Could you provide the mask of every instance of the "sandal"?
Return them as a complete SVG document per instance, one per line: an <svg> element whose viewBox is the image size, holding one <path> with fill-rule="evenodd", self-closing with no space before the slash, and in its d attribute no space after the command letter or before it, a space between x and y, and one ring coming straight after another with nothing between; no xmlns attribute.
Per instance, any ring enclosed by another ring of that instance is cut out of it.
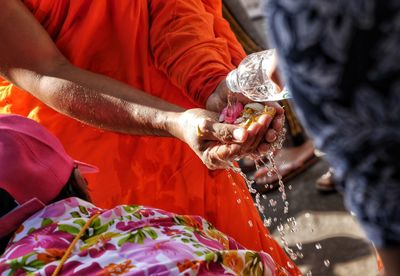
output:
<svg viewBox="0 0 400 276"><path fill-rule="evenodd" d="M317 162L319 159L314 153L314 147L311 141L309 140L299 146L283 149L275 156L275 160L278 167L278 170L282 176L283 182L286 182L293 178ZM279 186L278 179L277 175L268 176L268 170L265 166L255 171L251 178L256 182L252 185L258 192L263 193L267 192L276 188ZM249 168L244 168L248 170L247 174L249 174Z"/></svg>

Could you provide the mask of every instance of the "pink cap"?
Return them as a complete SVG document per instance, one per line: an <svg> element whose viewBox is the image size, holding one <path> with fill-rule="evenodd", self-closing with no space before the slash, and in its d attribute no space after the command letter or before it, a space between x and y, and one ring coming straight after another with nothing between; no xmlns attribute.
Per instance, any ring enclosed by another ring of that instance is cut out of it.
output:
<svg viewBox="0 0 400 276"><path fill-rule="evenodd" d="M0 220L0 238L15 230L15 224L21 224L24 220L54 199L65 185L70 177L74 167L78 167L81 173L93 173L98 172L98 168L91 165L73 160L65 151L60 141L42 126L34 121L24 117L16 115L0 115L0 187L8 192L17 202L20 206L4 216ZM26 211L31 208L26 205L32 205L32 212ZM26 210L21 212L20 208Z"/></svg>

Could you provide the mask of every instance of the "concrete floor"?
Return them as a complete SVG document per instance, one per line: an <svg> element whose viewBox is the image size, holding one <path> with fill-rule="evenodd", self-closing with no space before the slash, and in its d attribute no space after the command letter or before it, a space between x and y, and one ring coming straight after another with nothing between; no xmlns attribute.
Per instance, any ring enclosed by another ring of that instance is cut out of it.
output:
<svg viewBox="0 0 400 276"><path fill-rule="evenodd" d="M285 184L289 203L289 213L284 215L281 193L277 190L266 194L267 198L263 200L266 217L276 217L277 221L268 229L279 242L279 233L276 225L286 222L288 217L295 217L297 232L293 233L287 228L285 237L291 248L298 250L296 244L301 242L303 258L295 261L305 275L311 275L306 273L311 271L312 275L359 276L377 276L376 260L371 247L356 220L344 207L341 195L337 193L321 194L315 190L314 183L318 177L327 171L328 165L323 161L318 161L315 165ZM277 200L276 211L269 205L270 199ZM328 267L324 264L325 259L331 263ZM317 250L318 244L322 248ZM291 184L292 190L288 189Z"/></svg>

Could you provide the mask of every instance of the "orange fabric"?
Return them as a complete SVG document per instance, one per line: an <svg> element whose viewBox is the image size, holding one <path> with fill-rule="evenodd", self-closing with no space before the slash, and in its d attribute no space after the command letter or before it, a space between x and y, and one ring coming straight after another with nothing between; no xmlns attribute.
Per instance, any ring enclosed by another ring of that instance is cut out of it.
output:
<svg viewBox="0 0 400 276"><path fill-rule="evenodd" d="M219 11L212 12L212 7L221 8L216 0L149 0L121 1L107 0L100 1L78 0L26 0L25 4L48 32L62 53L76 66L117 79L165 100L187 108L204 105L205 101L225 75L243 58L244 54ZM249 249L263 250L271 254L278 263L286 267L288 259L279 246L269 236L261 221L243 181L238 175L232 175L233 181L225 171L208 171L196 155L183 143L174 138L135 137L98 130L66 117L52 110L25 92L4 81L0 85L0 112L22 114L38 121L59 137L69 154L75 158L99 166L101 174L88 176L92 196L95 204L105 208L124 203L147 205L182 214L202 215L220 230L231 236ZM296 274L297 269L288 269Z"/></svg>

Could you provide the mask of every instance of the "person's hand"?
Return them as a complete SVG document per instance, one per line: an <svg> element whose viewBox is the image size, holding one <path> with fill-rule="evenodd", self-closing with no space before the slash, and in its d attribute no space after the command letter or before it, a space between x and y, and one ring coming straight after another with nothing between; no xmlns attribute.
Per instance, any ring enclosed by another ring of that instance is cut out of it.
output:
<svg viewBox="0 0 400 276"><path fill-rule="evenodd" d="M245 144L241 148L242 152L242 156L250 155L251 156L258 157L267 153L270 148L270 144L274 143L278 137L279 132L281 132L284 125L284 111L282 107L277 103L269 103L265 109L264 113L254 122L247 128L248 133L248 137Z"/></svg>
<svg viewBox="0 0 400 276"><path fill-rule="evenodd" d="M177 129L174 135L189 145L192 149L209 169L219 169L229 167L232 161L236 159L240 156L242 144L247 140L247 132L245 128L238 126L229 124L219 123L218 118L219 114L214 112L209 111L202 109L189 109L181 114L177 125Z"/></svg>
<svg viewBox="0 0 400 276"><path fill-rule="evenodd" d="M226 84L225 77L219 84L213 93L211 94L206 103L206 109L209 110L220 113L228 104L229 97L233 97L244 105L245 104L251 102L251 100L247 98L243 95L239 93L234 93L230 92ZM283 87L282 83L279 76L278 69L278 65L277 55L275 54L271 57L271 61L268 65L268 68L265 69L267 76L273 83L277 91L281 91Z"/></svg>
<svg viewBox="0 0 400 276"><path fill-rule="evenodd" d="M274 109L275 116L271 113L261 116L256 122L251 125L248 130L248 140L245 147L242 147L243 154L251 152L252 155L258 155L266 153L269 149L269 144L274 142L277 138L279 132L281 132L284 125L284 109L276 102L266 102L265 105ZM238 101L244 105L252 101L241 94L231 93L227 87L225 79L223 79L214 92L208 99L206 103L206 109L209 110L220 113L228 104L233 102ZM275 55L275 57L270 64L270 68L267 72L268 77L274 82L278 90L282 90L282 84L279 77L277 67L277 60Z"/></svg>
<svg viewBox="0 0 400 276"><path fill-rule="evenodd" d="M269 144L274 142L284 125L284 109L278 102L268 102L263 104L273 109L275 114L271 113L262 116L248 128L248 143L243 149L243 154L251 152L251 154L257 155L266 153L269 149ZM232 96L226 84L224 79L219 85L216 90L209 98L207 102L206 108L211 111L220 112L228 105L228 97L235 97L230 99L231 102L238 101L245 105L251 101L239 93Z"/></svg>

